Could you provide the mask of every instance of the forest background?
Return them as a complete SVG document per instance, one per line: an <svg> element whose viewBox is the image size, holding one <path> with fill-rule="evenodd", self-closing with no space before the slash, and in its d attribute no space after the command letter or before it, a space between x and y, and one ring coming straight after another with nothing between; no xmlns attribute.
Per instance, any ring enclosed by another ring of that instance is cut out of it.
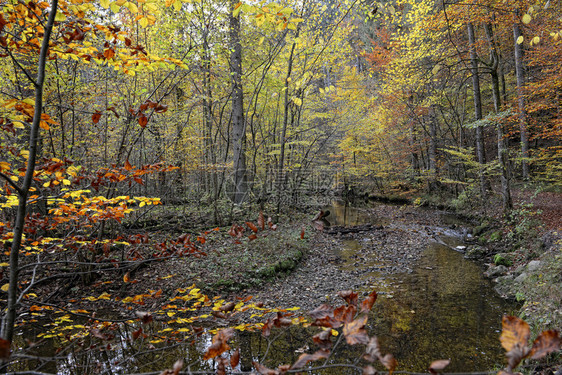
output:
<svg viewBox="0 0 562 375"><path fill-rule="evenodd" d="M0 237L4 250L1 266L2 292L7 294L2 337L11 342L17 307L33 288L52 276L44 262L75 261L80 270L72 269L87 282L95 263L138 261L134 245L148 241L142 235L132 241L119 235L121 224L134 225L149 218L165 225L170 215L188 217L195 227L230 225L252 212L265 211L273 215L269 227L292 208L324 205L332 194L354 195L369 194L411 199L418 204L438 204L491 216L502 211L505 218L529 224L530 206L514 206L514 196L526 188L559 193L562 178L560 137L562 133L562 47L561 3L554 1L338 1L258 2L83 0L24 1L4 0L0 17L0 195ZM180 240L186 255L196 253L206 237Z"/></svg>

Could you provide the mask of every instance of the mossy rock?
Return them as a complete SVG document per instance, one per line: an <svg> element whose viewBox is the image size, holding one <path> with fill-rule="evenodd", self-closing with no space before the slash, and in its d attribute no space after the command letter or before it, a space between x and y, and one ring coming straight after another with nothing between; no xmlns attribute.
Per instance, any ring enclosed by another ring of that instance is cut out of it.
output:
<svg viewBox="0 0 562 375"><path fill-rule="evenodd" d="M511 258L510 254L504 253L499 253L494 256L493 260L495 265L497 266L502 265L508 267L512 266L513 265L513 261Z"/></svg>

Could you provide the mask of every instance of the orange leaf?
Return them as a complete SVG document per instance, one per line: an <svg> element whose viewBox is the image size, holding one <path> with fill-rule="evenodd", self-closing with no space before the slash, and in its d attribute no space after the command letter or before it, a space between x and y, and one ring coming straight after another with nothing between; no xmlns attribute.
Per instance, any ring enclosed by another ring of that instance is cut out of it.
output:
<svg viewBox="0 0 562 375"><path fill-rule="evenodd" d="M526 322L519 318L512 316L503 316L502 321L502 333L500 339L502 346L507 352L511 351L514 347L518 346L522 348L526 346L530 335L530 330L529 326Z"/></svg>
<svg viewBox="0 0 562 375"><path fill-rule="evenodd" d="M133 169L132 165L129 163L128 158L125 162L124 167L127 171L129 171Z"/></svg>
<svg viewBox="0 0 562 375"><path fill-rule="evenodd" d="M123 276L123 280L126 284L127 283L130 281L130 272L128 272Z"/></svg>

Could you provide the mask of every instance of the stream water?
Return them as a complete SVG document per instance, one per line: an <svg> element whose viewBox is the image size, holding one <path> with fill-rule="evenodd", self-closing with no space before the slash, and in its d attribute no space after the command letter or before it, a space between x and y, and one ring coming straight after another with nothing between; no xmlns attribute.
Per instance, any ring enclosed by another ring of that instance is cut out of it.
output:
<svg viewBox="0 0 562 375"><path fill-rule="evenodd" d="M369 272L363 274L365 289L357 292L369 292L375 288L379 294L368 322L369 335L377 335L384 352L392 353L399 362L399 370L425 372L432 361L438 359L451 359L447 372L464 372L490 370L504 362L502 349L499 340L502 314L514 312L515 306L508 304L495 293L489 281L483 278L480 266L465 259L461 253L451 248L462 243L450 230L442 239L447 245L432 243L427 247L409 273L383 274L384 263L369 260L357 266L356 258L368 244L359 236L359 240L345 240L337 255L342 259L341 268L369 267ZM202 354L211 344L209 335L189 345L179 345L162 352L152 350L139 355L138 348L124 344L120 347L104 351L87 351L69 354L55 361L47 361L40 366L40 371L62 374L89 373L125 374L135 372L160 371L171 367L178 358L184 358L192 370L213 371L213 362L201 360ZM241 351L241 362L239 369L247 371L251 369L251 360L259 360L267 353L267 359L263 364L275 367L282 363L293 363L302 352L314 351L310 330L295 326L286 330L274 342L269 342L256 333L238 333L235 340ZM366 210L337 204L327 207L332 212L328 218L332 225L350 226L364 224L387 225L388 221L370 217ZM348 347L330 359L330 363L345 363L361 355L360 348ZM53 342L44 346L38 355L42 357L55 357L57 343ZM356 374L356 370L324 369L321 374ZM34 369L39 362L31 361L18 370ZM24 332L24 336L34 338L42 327L36 327L36 331ZM131 333L123 332L123 339Z"/></svg>

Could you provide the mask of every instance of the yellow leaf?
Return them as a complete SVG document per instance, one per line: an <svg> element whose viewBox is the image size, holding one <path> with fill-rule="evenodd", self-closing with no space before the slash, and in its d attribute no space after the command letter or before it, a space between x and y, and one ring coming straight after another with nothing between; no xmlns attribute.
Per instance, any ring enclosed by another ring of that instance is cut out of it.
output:
<svg viewBox="0 0 562 375"><path fill-rule="evenodd" d="M524 38L523 36L519 36L517 40L517 44L519 44L523 43L524 39Z"/></svg>
<svg viewBox="0 0 562 375"><path fill-rule="evenodd" d="M540 37L536 36L532 39L532 43L535 45L540 43Z"/></svg>
<svg viewBox="0 0 562 375"><path fill-rule="evenodd" d="M0 267L8 267L9 265L9 263L0 263Z"/></svg>
<svg viewBox="0 0 562 375"><path fill-rule="evenodd" d="M2 291L7 292L9 288L10 285L7 283L8 284L4 284L1 288Z"/></svg>
<svg viewBox="0 0 562 375"><path fill-rule="evenodd" d="M173 6L176 11L180 11L182 7L182 4L180 0L178 0L173 3Z"/></svg>
<svg viewBox="0 0 562 375"><path fill-rule="evenodd" d="M109 8L110 3L109 0L100 0L100 5L104 8L106 9Z"/></svg>
<svg viewBox="0 0 562 375"><path fill-rule="evenodd" d="M148 19L146 17L142 17L144 18L141 18L139 22L142 27L145 28L148 26Z"/></svg>
<svg viewBox="0 0 562 375"><path fill-rule="evenodd" d="M70 186L71 184L71 182L67 179L63 179L63 181L62 179L63 185Z"/></svg>
<svg viewBox="0 0 562 375"><path fill-rule="evenodd" d="M59 12L57 12L55 17L55 21L62 22L64 22L66 20L66 16L63 14Z"/></svg>
<svg viewBox="0 0 562 375"><path fill-rule="evenodd" d="M527 24L531 22L532 18L529 14L525 14L522 18L522 22L525 24Z"/></svg>
<svg viewBox="0 0 562 375"><path fill-rule="evenodd" d="M0 162L0 172L7 170L11 169L10 168L10 164L6 162Z"/></svg>
<svg viewBox="0 0 562 375"><path fill-rule="evenodd" d="M13 124L14 128L22 129L26 128L25 127L23 123L18 121L14 121Z"/></svg>
<svg viewBox="0 0 562 375"><path fill-rule="evenodd" d="M120 8L120 6L119 5L115 3L111 3L110 6L111 11L114 13L118 13Z"/></svg>

